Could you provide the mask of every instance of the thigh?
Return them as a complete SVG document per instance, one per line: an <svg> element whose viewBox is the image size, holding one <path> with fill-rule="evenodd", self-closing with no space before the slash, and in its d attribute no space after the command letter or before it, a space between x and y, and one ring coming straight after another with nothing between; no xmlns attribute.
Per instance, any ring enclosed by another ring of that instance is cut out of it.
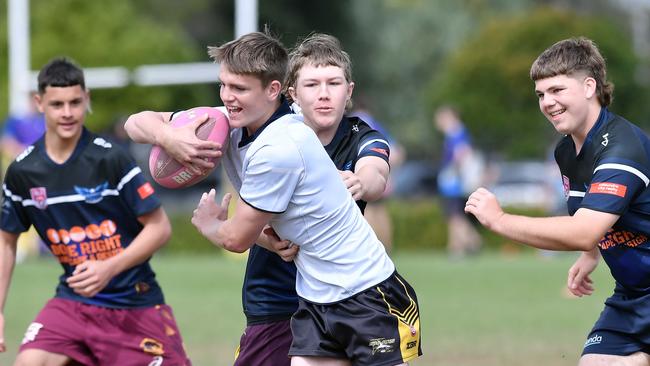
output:
<svg viewBox="0 0 650 366"><path fill-rule="evenodd" d="M59 359L75 360L84 365L96 365L96 361L91 352L86 346L84 340L86 328L85 320L81 314L80 309L82 304L69 300L55 298L49 300L26 330L21 344L17 361L31 360L23 364L32 365L49 365L48 360L53 360L55 366Z"/></svg>
<svg viewBox="0 0 650 366"><path fill-rule="evenodd" d="M235 360L234 366L245 366L249 365L266 366L289 366L291 361L288 355L292 339L290 321L286 320L266 324L252 325L247 327L240 340L239 350Z"/></svg>
<svg viewBox="0 0 650 366"><path fill-rule="evenodd" d="M19 353L13 366L61 366L80 365L77 363L73 363L72 359L65 355L46 351L38 349L25 349Z"/></svg>
<svg viewBox="0 0 650 366"><path fill-rule="evenodd" d="M598 354L586 354L581 357L579 364L579 366L650 366L650 355L642 352L638 352L627 356L622 356Z"/></svg>
<svg viewBox="0 0 650 366"><path fill-rule="evenodd" d="M337 359L333 358L319 357L307 357L297 356L291 358L291 366L351 366L351 362L347 360Z"/></svg>
<svg viewBox="0 0 650 366"><path fill-rule="evenodd" d="M166 305L158 305L153 307L133 309L111 309L89 306L86 310L88 332L87 341L88 346L96 356L101 366L118 365L124 366L137 365L168 365L181 366L192 365L184 350L182 339L170 307Z"/></svg>

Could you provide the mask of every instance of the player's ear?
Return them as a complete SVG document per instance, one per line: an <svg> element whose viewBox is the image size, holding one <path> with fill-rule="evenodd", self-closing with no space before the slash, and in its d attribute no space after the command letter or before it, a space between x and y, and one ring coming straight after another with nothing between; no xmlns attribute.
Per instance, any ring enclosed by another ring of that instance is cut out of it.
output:
<svg viewBox="0 0 650 366"><path fill-rule="evenodd" d="M86 89L85 92L86 110L87 113L92 113L91 99L91 95L90 90Z"/></svg>
<svg viewBox="0 0 650 366"><path fill-rule="evenodd" d="M289 87L287 90L289 94L289 95L293 101L294 102L299 105L299 103L297 97L296 91L294 87Z"/></svg>
<svg viewBox="0 0 650 366"><path fill-rule="evenodd" d="M347 99L350 100L352 96L353 91L355 84L354 82L350 82L348 86L347 95Z"/></svg>
<svg viewBox="0 0 650 366"><path fill-rule="evenodd" d="M274 80L270 82L268 88L267 86L267 91L269 98L274 100L278 98L282 90L282 86L280 82L278 80Z"/></svg>
<svg viewBox="0 0 650 366"><path fill-rule="evenodd" d="M586 98L590 98L594 96L596 94L597 84L596 80L594 78L590 77L586 77L583 83Z"/></svg>
<svg viewBox="0 0 650 366"><path fill-rule="evenodd" d="M42 96L40 93L36 92L37 93L34 93L32 97L35 105L37 109L40 113L44 113L44 110L42 104Z"/></svg>

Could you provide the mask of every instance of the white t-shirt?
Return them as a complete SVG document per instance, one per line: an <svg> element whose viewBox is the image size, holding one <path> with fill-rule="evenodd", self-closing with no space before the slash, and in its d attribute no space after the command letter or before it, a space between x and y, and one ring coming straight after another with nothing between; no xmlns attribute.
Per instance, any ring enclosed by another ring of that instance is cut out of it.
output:
<svg viewBox="0 0 650 366"><path fill-rule="evenodd" d="M289 240L301 247L294 261L298 270L296 285L298 295L307 300L318 303L330 303L345 299L385 280L394 272L395 268L384 247L364 218L342 180L336 168L313 131L303 123L301 115L285 115L267 126L247 147L239 147L238 142L242 132L237 129L231 132L231 142L223 164L243 200L256 209L276 213L270 224L281 238ZM239 175L240 182L231 175ZM236 174L238 164L242 169Z"/></svg>

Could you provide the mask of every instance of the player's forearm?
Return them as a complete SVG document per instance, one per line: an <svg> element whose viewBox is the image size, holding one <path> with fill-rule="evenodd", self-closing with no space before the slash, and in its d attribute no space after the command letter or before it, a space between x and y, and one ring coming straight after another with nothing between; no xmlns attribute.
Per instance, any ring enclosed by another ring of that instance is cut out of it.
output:
<svg viewBox="0 0 650 366"><path fill-rule="evenodd" d="M15 264L16 254L16 242L9 241L0 239L0 312L4 312L4 308Z"/></svg>
<svg viewBox="0 0 650 366"><path fill-rule="evenodd" d="M171 226L163 210L159 208L160 212L154 213L155 217L146 223L140 232L129 245L118 255L109 259L116 275L131 268L145 261L149 258L159 249L166 244L171 236Z"/></svg>
<svg viewBox="0 0 650 366"><path fill-rule="evenodd" d="M562 251L590 251L595 248L600 236L587 234L592 230L570 216L546 217L529 217L504 213L501 217L490 229L495 232L507 238L536 248L549 250Z"/></svg>
<svg viewBox="0 0 650 366"><path fill-rule="evenodd" d="M165 129L169 128L166 123L169 119L171 113L164 112L144 111L129 116L129 117L125 123L124 127L129 137L134 141L138 143L156 144L162 146L165 139Z"/></svg>
<svg viewBox="0 0 650 366"><path fill-rule="evenodd" d="M374 201L382 197L386 188L387 180L387 175L382 174L380 170L373 166L368 165L363 167L356 172L364 188L364 192L361 198L365 201L370 202Z"/></svg>
<svg viewBox="0 0 650 366"><path fill-rule="evenodd" d="M216 246L235 253L243 253L255 244L255 241L259 239L261 232L253 233L241 230L242 226L233 221L233 219L229 219L220 223L219 227L210 234L205 236Z"/></svg>

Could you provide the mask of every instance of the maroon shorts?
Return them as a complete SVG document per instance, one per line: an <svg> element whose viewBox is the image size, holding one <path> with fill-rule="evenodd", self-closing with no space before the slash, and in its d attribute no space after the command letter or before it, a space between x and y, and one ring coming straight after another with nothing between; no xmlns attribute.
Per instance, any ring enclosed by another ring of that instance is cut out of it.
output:
<svg viewBox="0 0 650 366"><path fill-rule="evenodd" d="M264 324L247 326L240 340L240 344L236 356L234 366L289 366L291 362L288 353L292 341L292 337L289 320Z"/></svg>
<svg viewBox="0 0 650 366"><path fill-rule="evenodd" d="M116 365L163 365L188 366L192 364L185 354L181 337L170 307L166 305L158 305L153 307L130 309L116 309L100 307L65 299L53 298L47 303L27 329L20 350L37 349L68 356L82 364L91 366Z"/></svg>

